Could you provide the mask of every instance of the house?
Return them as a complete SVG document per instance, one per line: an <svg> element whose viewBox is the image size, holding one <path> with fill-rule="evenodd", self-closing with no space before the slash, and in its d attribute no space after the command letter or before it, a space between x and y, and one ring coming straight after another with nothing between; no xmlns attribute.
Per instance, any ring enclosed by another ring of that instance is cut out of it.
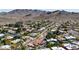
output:
<svg viewBox="0 0 79 59"><path fill-rule="evenodd" d="M13 36L7 36L6 39L13 39L15 37Z"/></svg>
<svg viewBox="0 0 79 59"><path fill-rule="evenodd" d="M76 37L72 36L65 36L66 39L76 39Z"/></svg>
<svg viewBox="0 0 79 59"><path fill-rule="evenodd" d="M66 40L63 35L60 35L56 38L61 41Z"/></svg>
<svg viewBox="0 0 79 59"><path fill-rule="evenodd" d="M57 30L55 29L50 30L53 32L54 32Z"/></svg>
<svg viewBox="0 0 79 59"><path fill-rule="evenodd" d="M47 42L56 41L58 40L56 39L50 38L52 39L47 39Z"/></svg>
<svg viewBox="0 0 79 59"><path fill-rule="evenodd" d="M37 34L38 33L31 33L30 36L35 37Z"/></svg>
<svg viewBox="0 0 79 59"><path fill-rule="evenodd" d="M34 47L33 43L31 42L27 44L29 47Z"/></svg>
<svg viewBox="0 0 79 59"><path fill-rule="evenodd" d="M30 37L31 36L22 36L22 39L26 39Z"/></svg>
<svg viewBox="0 0 79 59"><path fill-rule="evenodd" d="M40 38L34 40L33 43L35 45L40 45L44 44L44 42L43 38L40 37Z"/></svg>
<svg viewBox="0 0 79 59"><path fill-rule="evenodd" d="M78 36L79 34L78 32L73 30L69 30L68 33L73 35Z"/></svg>
<svg viewBox="0 0 79 59"><path fill-rule="evenodd" d="M75 50L79 48L79 46L77 45L72 44L74 45L71 46L72 50Z"/></svg>
<svg viewBox="0 0 79 59"><path fill-rule="evenodd" d="M68 43L64 43L63 45L66 47L72 44Z"/></svg>
<svg viewBox="0 0 79 59"><path fill-rule="evenodd" d="M21 39L17 39L10 42L15 43L21 42L20 41Z"/></svg>
<svg viewBox="0 0 79 59"><path fill-rule="evenodd" d="M42 27L42 28L37 31L43 31L45 28L46 27Z"/></svg>
<svg viewBox="0 0 79 59"><path fill-rule="evenodd" d="M62 34L64 34L64 31L60 30L58 31Z"/></svg>
<svg viewBox="0 0 79 59"><path fill-rule="evenodd" d="M70 50L79 48L79 46L77 45L72 44L68 43L67 43L63 44L63 45Z"/></svg>
<svg viewBox="0 0 79 59"><path fill-rule="evenodd" d="M4 37L6 35L2 33L1 32L0 37Z"/></svg>
<svg viewBox="0 0 79 59"><path fill-rule="evenodd" d="M8 27L7 26L3 26L4 29L8 29Z"/></svg>
<svg viewBox="0 0 79 59"><path fill-rule="evenodd" d="M16 31L18 28L13 28L12 30Z"/></svg>
<svg viewBox="0 0 79 59"><path fill-rule="evenodd" d="M0 50L1 49L7 50L5 49L11 49L11 46L9 45L2 45L4 46L0 46Z"/></svg>
<svg viewBox="0 0 79 59"><path fill-rule="evenodd" d="M40 50L51 50L48 48L44 48L42 49L37 49Z"/></svg>
<svg viewBox="0 0 79 59"><path fill-rule="evenodd" d="M50 47L54 50L66 50L64 48L60 47Z"/></svg>
<svg viewBox="0 0 79 59"><path fill-rule="evenodd" d="M28 29L25 31L31 32L32 30L33 29Z"/></svg>
<svg viewBox="0 0 79 59"><path fill-rule="evenodd" d="M74 43L78 45L79 45L79 41L74 41L71 43Z"/></svg>
<svg viewBox="0 0 79 59"><path fill-rule="evenodd" d="M73 49L71 48L71 44L69 43L65 43L63 44L64 46L65 47L69 50Z"/></svg>
<svg viewBox="0 0 79 59"><path fill-rule="evenodd" d="M8 30L8 33L15 34L17 32L13 30Z"/></svg>

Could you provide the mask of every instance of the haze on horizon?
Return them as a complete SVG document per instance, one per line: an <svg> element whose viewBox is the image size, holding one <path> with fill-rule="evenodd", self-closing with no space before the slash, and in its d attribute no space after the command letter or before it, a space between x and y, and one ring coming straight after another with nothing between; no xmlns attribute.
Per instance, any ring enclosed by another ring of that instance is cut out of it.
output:
<svg viewBox="0 0 79 59"><path fill-rule="evenodd" d="M79 12L79 9L37 9L37 10L49 11L61 10L64 10L70 12ZM15 9L0 9L0 12L8 12L13 10ZM33 10L34 10L34 9L33 8ZM36 9L35 9L35 10L36 10Z"/></svg>

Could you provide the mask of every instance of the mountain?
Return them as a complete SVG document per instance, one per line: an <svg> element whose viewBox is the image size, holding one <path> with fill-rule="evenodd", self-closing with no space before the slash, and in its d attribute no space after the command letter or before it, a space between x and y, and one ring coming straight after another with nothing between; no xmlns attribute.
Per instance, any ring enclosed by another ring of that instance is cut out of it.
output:
<svg viewBox="0 0 79 59"><path fill-rule="evenodd" d="M8 13L6 12L1 12L0 15L6 15Z"/></svg>
<svg viewBox="0 0 79 59"><path fill-rule="evenodd" d="M49 20L58 22L70 20L74 20L79 21L79 13L71 12L66 11L62 10L50 11L34 10L30 9L16 9L14 10L13 10L9 12L1 12L0 15L0 23L11 23L19 21L22 21L33 20L31 21L36 20L42 20L40 19L45 20Z"/></svg>

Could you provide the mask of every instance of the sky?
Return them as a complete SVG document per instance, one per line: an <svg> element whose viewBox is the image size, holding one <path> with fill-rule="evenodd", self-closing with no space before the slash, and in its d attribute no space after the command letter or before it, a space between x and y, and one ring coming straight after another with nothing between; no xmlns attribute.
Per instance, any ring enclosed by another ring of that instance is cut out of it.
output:
<svg viewBox="0 0 79 59"><path fill-rule="evenodd" d="M13 9L0 9L0 12L8 12L12 10Z"/></svg>
<svg viewBox="0 0 79 59"><path fill-rule="evenodd" d="M63 10L71 12L79 12L79 9L39 9L41 10L52 11L59 10ZM0 9L0 12L8 12L13 10L15 9Z"/></svg>

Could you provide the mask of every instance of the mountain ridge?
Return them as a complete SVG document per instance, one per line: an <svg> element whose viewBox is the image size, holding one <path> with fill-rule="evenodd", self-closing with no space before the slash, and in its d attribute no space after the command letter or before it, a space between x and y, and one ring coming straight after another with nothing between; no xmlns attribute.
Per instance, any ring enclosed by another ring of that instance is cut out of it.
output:
<svg viewBox="0 0 79 59"><path fill-rule="evenodd" d="M59 22L59 21L63 21L74 20L79 21L79 13L74 12L70 12L63 10L47 11L39 10L34 9L36 10L28 9L16 9L8 12L4 12L0 13L0 21L4 23L5 23L9 22L7 23L11 22L24 21L33 20L31 21L36 20L42 20L40 19L45 20L49 20Z"/></svg>

